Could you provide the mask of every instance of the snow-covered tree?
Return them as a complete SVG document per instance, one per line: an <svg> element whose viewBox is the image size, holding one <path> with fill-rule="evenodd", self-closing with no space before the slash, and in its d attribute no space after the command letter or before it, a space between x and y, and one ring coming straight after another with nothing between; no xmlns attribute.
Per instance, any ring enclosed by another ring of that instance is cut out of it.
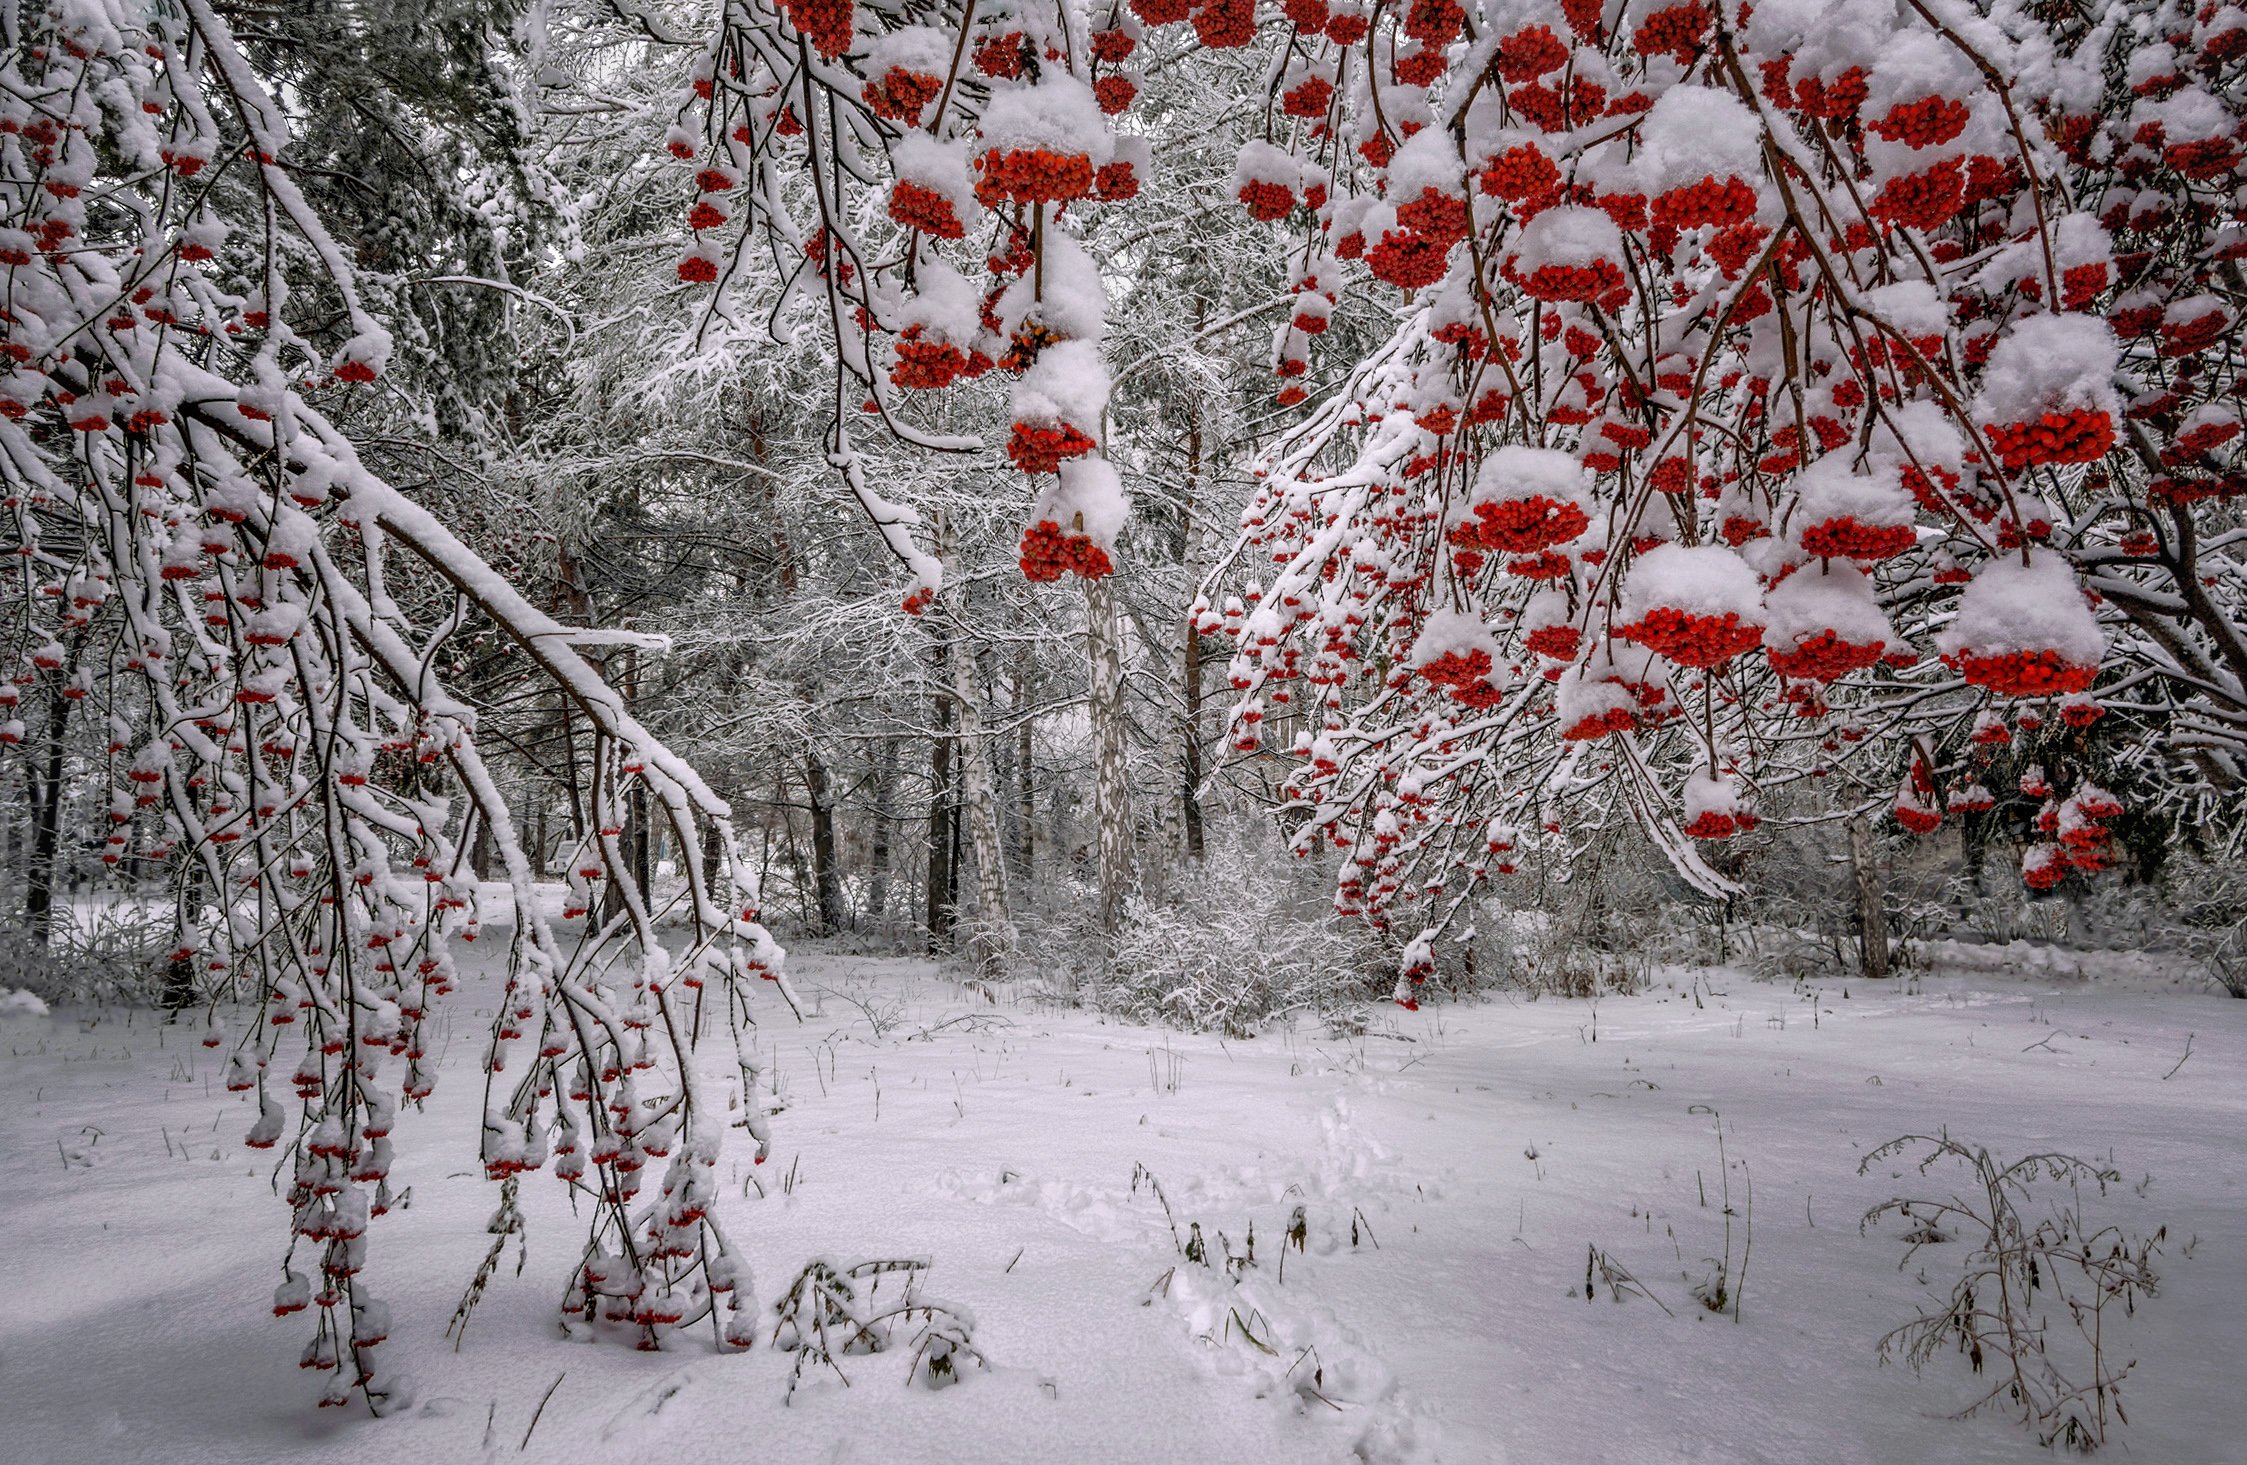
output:
<svg viewBox="0 0 2247 1465"><path fill-rule="evenodd" d="M1410 933L1405 977L1427 972L1432 939L1531 847L1566 848L1588 810L1618 806L1704 891L1731 887L1702 851L1756 826L1759 801L1829 779L1842 809L1890 786L1898 822L1921 833L1993 799L1977 778L1975 723L2082 726L2112 716L2144 751L2146 794L2210 816L2237 804L2247 643L2237 567L2236 293L2246 244L2237 191L2242 14L2234 7L1638 3L1486 6L1474 19L1442 0L1379 11L1292 4L1268 142L1242 150L1240 204L1291 233L1311 303L1280 350L1281 399L1294 399L1346 261L1402 293L1395 332L1263 452L1232 590L1201 614L1236 637L1237 748L1280 740L1297 755L1298 848L1340 851L1342 903ZM2041 812L2023 876L2036 889L2109 862L2117 802L2077 762Z"/></svg>
<svg viewBox="0 0 2247 1465"><path fill-rule="evenodd" d="M203 0L163 9L75 1L12 11L0 23L0 261L7 289L0 429L12 574L4 599L19 662L6 700L48 684L104 732L113 858L163 862L174 871L184 919L174 965L212 1008L246 1002L250 1029L229 1034L215 1015L204 1042L227 1052L227 1087L259 1095L251 1146L285 1148L291 1243L272 1308L313 1318L305 1364L327 1375L326 1402L392 1399L394 1374L376 1362L389 1314L361 1280L372 1226L388 1206L396 1129L433 1084L424 1034L455 978L454 944L505 924L511 956L488 1051L482 1158L495 1178L550 1166L588 1201L592 1234L568 1310L633 1326L644 1342L707 1316L725 1341L746 1340L755 1318L746 1268L710 1213L728 1096L708 1093L686 1052L707 1031L736 1042L752 1138L765 1141L743 1027L780 965L721 803L683 760L646 732L581 648L656 647L647 637L579 631L535 607L424 506L374 471L339 423L384 389L395 348L362 287L368 239L347 251L299 181L306 171L274 75ZM580 727L590 815L560 919L534 893L535 867L477 736L477 710L455 690L462 630L476 622L516 644L520 672L551 687ZM675 838L682 878L659 889L636 880L619 846L627 804L642 799ZM512 910L481 910L466 860L479 836L495 853ZM584 920L600 888L615 892L603 918Z"/></svg>

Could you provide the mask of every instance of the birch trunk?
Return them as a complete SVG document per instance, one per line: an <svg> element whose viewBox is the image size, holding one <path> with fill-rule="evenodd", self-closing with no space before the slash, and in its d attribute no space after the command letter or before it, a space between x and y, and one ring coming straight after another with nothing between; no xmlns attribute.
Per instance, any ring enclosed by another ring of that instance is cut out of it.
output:
<svg viewBox="0 0 2247 1465"><path fill-rule="evenodd" d="M1120 661L1120 633L1111 587L1105 578L1083 580L1088 622L1090 709L1095 755L1095 802L1101 929L1111 944L1120 927L1124 902L1132 875L1132 837L1126 757L1126 733Z"/></svg>
<svg viewBox="0 0 2247 1465"><path fill-rule="evenodd" d="M976 917L967 943L970 960L977 973L992 975L1002 973L1012 955L1016 933L1009 917L995 790L989 751L982 732L979 691L972 654L956 636L949 646L953 690L958 710L959 772L974 871Z"/></svg>
<svg viewBox="0 0 2247 1465"><path fill-rule="evenodd" d="M1847 825L1849 848L1857 894L1861 976L1868 978L1884 978L1890 975L1890 957L1884 898L1884 885L1868 821L1862 813L1850 818Z"/></svg>

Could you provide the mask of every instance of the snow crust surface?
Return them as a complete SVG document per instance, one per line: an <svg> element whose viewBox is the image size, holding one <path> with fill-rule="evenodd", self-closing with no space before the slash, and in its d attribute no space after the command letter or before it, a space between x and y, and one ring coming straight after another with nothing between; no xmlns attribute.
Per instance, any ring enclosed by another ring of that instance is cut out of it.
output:
<svg viewBox="0 0 2247 1465"><path fill-rule="evenodd" d="M1992 1464L2047 1458L2002 1417L1946 1418L1979 1390L1962 1360L1939 1360L1923 1378L1875 1362L1873 1341L1920 1306L1961 1247L1928 1247L1904 1270L1901 1239L1857 1220L1890 1195L1942 1192L1949 1179L1859 1161L1891 1136L1944 1129L2012 1157L2044 1148L2109 1159L2126 1180L2086 1208L2136 1231L2168 1225L2161 1292L2123 1322L2129 1458L2189 1465L2234 1461L2247 1413L2233 1370L2247 1271L2239 1005L2172 980L2141 959L2016 946L1939 948L1940 973L1906 985L1821 976L1792 989L1729 971L1663 971L1641 996L1374 1008L1362 1034L1306 1027L1245 1042L1133 1028L1001 990L996 1003L911 961L809 956L795 966L808 1017L763 1029L781 1103L772 1163L729 1171L723 1204L767 1306L806 1259L927 1256L932 1293L971 1308L990 1367L939 1393L905 1385L902 1355L849 1358L850 1385L816 1368L784 1407L790 1357L769 1347L722 1357L694 1338L655 1354L560 1339L553 1310L584 1233L547 1177L525 1178L526 1265L508 1257L455 1353L443 1327L478 1258L497 1193L476 1167L477 1039L497 985L470 973L429 1113L401 1116L398 1175L413 1203L376 1224L371 1279L395 1307L388 1361L419 1381L419 1404L389 1419L312 1408L316 1388L293 1366L302 1328L267 1316L282 1208L266 1184L271 1162L239 1145L254 1106L219 1087L222 1063L144 1011L0 1014L0 1382L6 1458L21 1465L449 1461L1155 1462L1297 1465L1358 1462ZM1723 1249L1728 1180L1735 1245L1753 1227L1738 1321L1691 1298ZM1660 1302L1582 1295L1588 1248L1625 1268ZM1182 1258L1171 1228L1198 1227L1215 1265ZM1304 1248L1282 1247L1300 1207Z"/></svg>

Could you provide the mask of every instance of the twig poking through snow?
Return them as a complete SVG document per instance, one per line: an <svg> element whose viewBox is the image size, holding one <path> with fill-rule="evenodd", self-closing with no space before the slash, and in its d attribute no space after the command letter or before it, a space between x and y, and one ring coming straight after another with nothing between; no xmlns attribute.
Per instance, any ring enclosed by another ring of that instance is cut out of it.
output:
<svg viewBox="0 0 2247 1465"><path fill-rule="evenodd" d="M2183 1054L2174 1066L2162 1076L2163 1081L2167 1081L2171 1077L2181 1068L2191 1055L2194 1033L2188 1032L2187 1040Z"/></svg>
<svg viewBox="0 0 2247 1465"><path fill-rule="evenodd" d="M530 1419L523 1437L518 1446L519 1453L525 1450L547 1404L566 1376L566 1371L559 1374L542 1396Z"/></svg>

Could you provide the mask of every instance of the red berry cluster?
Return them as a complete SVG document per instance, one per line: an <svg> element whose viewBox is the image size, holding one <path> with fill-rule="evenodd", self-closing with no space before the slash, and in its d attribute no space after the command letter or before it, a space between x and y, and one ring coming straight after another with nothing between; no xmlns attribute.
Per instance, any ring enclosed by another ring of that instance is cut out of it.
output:
<svg viewBox="0 0 2247 1465"><path fill-rule="evenodd" d="M980 175L975 186L976 198L990 208L1011 201L1019 203L1065 202L1091 194L1096 183L1090 158L1082 153L1062 154L1043 148L992 149L980 155L975 163Z"/></svg>
<svg viewBox="0 0 2247 1465"><path fill-rule="evenodd" d="M1469 708L1479 710L1495 706L1505 698L1505 690L1492 681L1485 680L1456 686L1449 693L1454 700Z"/></svg>
<svg viewBox="0 0 2247 1465"><path fill-rule="evenodd" d="M1022 31L1012 31L980 39L974 44L973 59L976 69L985 76L1001 79L1012 79L1021 74L1026 46Z"/></svg>
<svg viewBox="0 0 2247 1465"><path fill-rule="evenodd" d="M1323 76L1311 75L1284 92L1282 98L1282 111L1287 116L1315 119L1324 117L1331 102L1335 90L1332 82Z"/></svg>
<svg viewBox="0 0 2247 1465"><path fill-rule="evenodd" d="M1931 95L1915 101L1898 103L1883 117L1869 124L1867 130L1888 140L1903 142L1916 150L1954 141L1963 131L1970 116L1970 108L1964 103L1939 95Z"/></svg>
<svg viewBox="0 0 2247 1465"><path fill-rule="evenodd" d="M1736 834L1752 831L1760 821L1755 815L1741 810L1730 814L1712 810L1704 810L1683 827L1683 833L1696 840L1713 841L1731 838Z"/></svg>
<svg viewBox="0 0 2247 1465"><path fill-rule="evenodd" d="M950 385L968 366L968 358L959 348L948 343L925 340L922 325L907 326L894 344L895 358L890 377L896 385L914 390L934 390Z"/></svg>
<svg viewBox="0 0 2247 1465"><path fill-rule="evenodd" d="M2097 408L2047 412L2034 421L1991 424L1984 429L2003 466L2016 472L2036 464L2067 464L2095 462L2106 454L2115 443L2115 428L2110 414Z"/></svg>
<svg viewBox="0 0 2247 1465"><path fill-rule="evenodd" d="M1617 635L1655 651L1684 667L1714 668L1760 643L1763 628L1742 623L1738 613L1729 611L1719 616L1698 615L1671 607L1656 607L1638 622L1618 628Z"/></svg>
<svg viewBox="0 0 2247 1465"><path fill-rule="evenodd" d="M1263 223L1279 220L1293 209L1295 201L1292 191L1282 183L1252 179L1242 185L1237 196L1252 218Z"/></svg>
<svg viewBox="0 0 2247 1465"><path fill-rule="evenodd" d="M1111 73L1096 78L1091 89L1100 111L1107 115L1118 115L1125 111L1137 96L1137 86L1130 76L1119 73Z"/></svg>
<svg viewBox="0 0 2247 1465"><path fill-rule="evenodd" d="M1065 423L1043 424L1016 422L1012 428L1007 446L1008 455L1021 471L1032 475L1056 471L1061 462L1093 452L1098 444L1073 425Z"/></svg>
<svg viewBox="0 0 2247 1465"><path fill-rule="evenodd" d="M1711 175L1686 186L1670 189L1654 197L1650 216L1655 224L1666 224L1682 230L1708 225L1725 228L1753 222L1758 202L1752 185L1733 175L1720 180Z"/></svg>
<svg viewBox="0 0 2247 1465"><path fill-rule="evenodd" d="M1508 560L1504 567L1507 574L1532 581L1557 581L1567 579L1572 569L1571 562L1566 555L1549 550Z"/></svg>
<svg viewBox="0 0 2247 1465"><path fill-rule="evenodd" d="M1957 214L1965 202L1965 167L1962 159L1952 158L1937 162L1923 172L1899 175L1890 179L1867 206L1869 214L1894 226L1927 230L1937 229Z"/></svg>
<svg viewBox="0 0 2247 1465"><path fill-rule="evenodd" d="M1140 190L1140 182L1132 162L1119 160L1102 166L1095 172L1095 194L1102 202L1125 202L1137 197Z"/></svg>
<svg viewBox="0 0 2247 1465"><path fill-rule="evenodd" d="M1567 61L1570 49L1547 25L1538 24L1529 26L1501 38L1494 57L1494 65L1502 80L1510 84L1531 82L1557 69Z"/></svg>
<svg viewBox="0 0 2247 1465"><path fill-rule="evenodd" d="M810 41L823 59L831 60L849 50L855 28L852 0L780 0L781 7L793 27Z"/></svg>
<svg viewBox="0 0 2247 1465"><path fill-rule="evenodd" d="M2164 319L2160 328L2161 337L2160 354L2166 357L2179 357L2197 354L2213 344L2229 323L2228 313L2219 306L2192 317L2175 320Z"/></svg>
<svg viewBox="0 0 2247 1465"><path fill-rule="evenodd" d="M1428 46L1440 48L1449 44L1460 35L1466 19L1464 10L1453 0L1412 0L1400 28L1405 35Z"/></svg>
<svg viewBox="0 0 2247 1465"><path fill-rule="evenodd" d="M1910 524L1886 526L1868 525L1850 515L1841 515L1802 529L1799 542L1806 553L1822 558L1843 558L1872 561L1888 559L1910 550L1916 543L1916 532Z"/></svg>
<svg viewBox="0 0 2247 1465"><path fill-rule="evenodd" d="M1213 50L1236 48L1248 45L1255 37L1255 0L1200 0L1190 17L1198 39L1206 47Z"/></svg>
<svg viewBox="0 0 2247 1465"><path fill-rule="evenodd" d="M1581 505L1534 494L1525 497L1478 503L1473 508L1475 522L1461 526L1482 548L1503 553L1526 556L1574 540L1588 529L1589 516Z"/></svg>
<svg viewBox="0 0 2247 1465"><path fill-rule="evenodd" d="M1968 650L1943 659L1961 673L1969 684L1985 686L2004 696L2036 697L2077 692L2087 689L2096 677L2097 667L2068 662L2055 649L2030 652L2013 652L1980 656Z"/></svg>
<svg viewBox="0 0 2247 1465"><path fill-rule="evenodd" d="M1600 259L1585 265L1545 264L1521 279L1521 285L1536 299L1550 303L1573 301L1594 302L1625 286L1620 268L1611 261Z"/></svg>
<svg viewBox="0 0 2247 1465"><path fill-rule="evenodd" d="M1586 716L1564 730L1561 735L1565 741L1590 741L1614 734L1636 730L1640 722L1633 711L1627 708L1614 708L1603 712Z"/></svg>
<svg viewBox="0 0 2247 1465"><path fill-rule="evenodd" d="M1400 82L1415 86L1431 86L1447 69L1447 59L1441 46L1424 43L1416 43L1402 48L1396 52L1393 63L1394 74Z"/></svg>
<svg viewBox="0 0 2247 1465"><path fill-rule="evenodd" d="M1423 288L1439 281L1446 271L1450 243L1410 229L1385 230L1379 242L1365 252L1366 263L1376 277L1407 290Z"/></svg>
<svg viewBox="0 0 2247 1465"><path fill-rule="evenodd" d="M2239 148L2230 138L2213 137L2167 147L2162 155L2169 166L2190 179L2206 180L2230 172L2239 159Z"/></svg>
<svg viewBox="0 0 2247 1465"><path fill-rule="evenodd" d="M889 216L899 224L937 238L964 239L965 230L949 199L934 190L908 180L899 180L891 191L888 206Z"/></svg>
<svg viewBox="0 0 2247 1465"><path fill-rule="evenodd" d="M865 84L864 95L869 108L878 116L917 126L928 103L934 100L942 88L942 78L892 65L879 79Z"/></svg>
<svg viewBox="0 0 2247 1465"><path fill-rule="evenodd" d="M2247 480L2236 473L2219 476L2186 478L2164 477L2153 480L2147 488L2149 502L2158 506L2183 505L2210 499L2230 499L2247 495Z"/></svg>
<svg viewBox="0 0 2247 1465"><path fill-rule="evenodd" d="M1471 219L1464 199L1431 186L1423 188L1418 198L1397 205L1397 221L1404 227L1438 241L1454 241L1466 237Z"/></svg>
<svg viewBox="0 0 2247 1465"><path fill-rule="evenodd" d="M1893 811L1898 824L1911 833L1922 835L1931 834L1940 827L1942 820L1940 812L1920 802L1899 797Z"/></svg>
<svg viewBox="0 0 2247 1465"><path fill-rule="evenodd" d="M1020 546L1018 564L1025 578L1037 582L1057 581L1066 573L1074 573L1086 579L1102 578L1112 572L1113 564L1109 554L1084 533L1065 533L1054 520L1041 520L1024 533Z"/></svg>
<svg viewBox="0 0 2247 1465"><path fill-rule="evenodd" d="M1556 201L1562 188L1562 179L1558 167L1547 153L1533 143L1524 142L1516 145L1490 159L1479 176L1479 187L1487 195L1506 199L1516 204L1526 217Z"/></svg>
<svg viewBox="0 0 2247 1465"><path fill-rule="evenodd" d="M2023 882L2030 890L2047 891L2055 888L2065 880L2069 869L2068 860L2057 856L2057 850L2043 858L2033 858L2042 851L2050 848L2045 846L2032 847L2023 863Z"/></svg>
<svg viewBox="0 0 2247 1465"><path fill-rule="evenodd" d="M1708 10L1696 0L1674 5L1649 13L1633 34L1631 44L1642 56L1671 55L1682 63L1689 62L1704 40L1711 20Z"/></svg>
<svg viewBox="0 0 2247 1465"><path fill-rule="evenodd" d="M1564 623L1542 626L1526 634L1523 638L1524 649L1536 654L1560 660L1572 658L1579 648L1581 639L1579 630L1574 624Z"/></svg>
<svg viewBox="0 0 2247 1465"><path fill-rule="evenodd" d="M1338 46L1346 50L1362 42L1370 32L1371 25L1369 17L1361 13L1337 13L1329 15L1325 27L1325 35Z"/></svg>
<svg viewBox="0 0 2247 1465"><path fill-rule="evenodd" d="M1848 642L1831 629L1822 629L1798 642L1792 650L1767 649L1767 657L1774 671L1785 677L1822 682L1832 682L1879 661L1884 649L1882 643L1860 644Z"/></svg>
<svg viewBox="0 0 2247 1465"><path fill-rule="evenodd" d="M1454 688L1464 688L1490 680L1493 665L1489 652L1481 649L1475 649L1463 654L1447 650L1420 669L1420 675L1431 683Z"/></svg>
<svg viewBox="0 0 2247 1465"><path fill-rule="evenodd" d="M1565 77L1556 87L1534 82L1513 88L1507 95L1509 104L1519 114L1546 132L1558 132L1587 125L1604 114L1607 104L1607 93L1604 87L1583 76Z"/></svg>
<svg viewBox="0 0 2247 1465"><path fill-rule="evenodd" d="M1152 27L1170 24L1185 20L1193 11L1193 0L1130 0L1130 10L1146 25Z"/></svg>

